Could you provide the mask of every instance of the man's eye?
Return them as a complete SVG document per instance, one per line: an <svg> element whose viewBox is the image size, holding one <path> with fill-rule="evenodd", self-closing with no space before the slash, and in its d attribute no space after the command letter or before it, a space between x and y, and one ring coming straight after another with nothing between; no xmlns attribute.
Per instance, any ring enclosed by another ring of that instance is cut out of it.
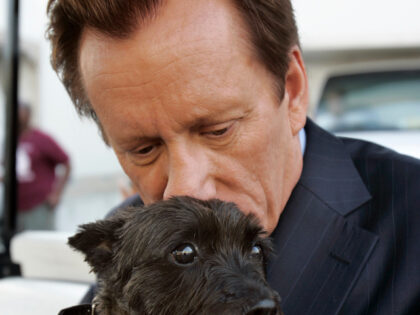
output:
<svg viewBox="0 0 420 315"><path fill-rule="evenodd" d="M217 130L209 132L210 135L215 136L220 136L224 134L228 131L228 127L227 127Z"/></svg>
<svg viewBox="0 0 420 315"><path fill-rule="evenodd" d="M231 129L234 123L235 122L231 121L225 123L212 126L208 127L209 128L204 128L201 133L203 135L211 137L220 137L226 135Z"/></svg>
<svg viewBox="0 0 420 315"><path fill-rule="evenodd" d="M153 144L147 145L134 150L130 152L130 155L132 159L132 161L138 165L146 166L154 162L159 156L159 152L160 143L155 143Z"/></svg>
<svg viewBox="0 0 420 315"><path fill-rule="evenodd" d="M152 146L149 146L142 148L137 151L138 154L142 155L146 155L151 152L154 148L154 146L150 145Z"/></svg>

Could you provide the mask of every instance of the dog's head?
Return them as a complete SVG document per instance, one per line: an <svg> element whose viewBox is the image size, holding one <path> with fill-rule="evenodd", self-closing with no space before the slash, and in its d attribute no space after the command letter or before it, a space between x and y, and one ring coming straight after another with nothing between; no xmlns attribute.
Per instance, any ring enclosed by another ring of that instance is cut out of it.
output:
<svg viewBox="0 0 420 315"><path fill-rule="evenodd" d="M86 260L97 274L100 281L100 290L98 296L99 310L106 314L253 314L280 314L278 296L265 282L264 271L264 262L270 250L270 243L254 217L243 215L234 204L216 200L202 201L187 197L175 197L167 201L160 202L141 208L128 208L120 211L111 218L82 226L79 232L68 240L70 245L85 254Z"/></svg>

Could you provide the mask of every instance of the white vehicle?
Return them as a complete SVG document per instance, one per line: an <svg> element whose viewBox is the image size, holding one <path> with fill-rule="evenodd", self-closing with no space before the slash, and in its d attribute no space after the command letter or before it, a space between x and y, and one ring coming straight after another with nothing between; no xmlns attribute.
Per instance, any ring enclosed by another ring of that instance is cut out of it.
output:
<svg viewBox="0 0 420 315"><path fill-rule="evenodd" d="M395 150L401 153L420 158L420 68L415 69L380 70L351 73L330 76L326 82L315 110L314 117L319 125L338 135L353 138L358 138L377 143Z"/></svg>

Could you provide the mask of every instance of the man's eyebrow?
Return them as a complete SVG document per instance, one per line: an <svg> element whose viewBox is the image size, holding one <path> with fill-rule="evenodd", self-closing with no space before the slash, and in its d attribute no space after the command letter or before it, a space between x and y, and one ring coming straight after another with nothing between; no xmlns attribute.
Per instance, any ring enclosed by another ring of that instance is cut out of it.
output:
<svg viewBox="0 0 420 315"><path fill-rule="evenodd" d="M204 126L214 125L224 123L230 121L228 120L233 120L238 119L244 116L245 116L248 111L244 112L245 111L235 110L233 107L232 110L226 110L220 112L222 113L213 113L199 117L191 124L190 129L195 130L200 128Z"/></svg>
<svg viewBox="0 0 420 315"><path fill-rule="evenodd" d="M218 110L201 110L196 112L190 120L183 125L184 130L189 130L195 132L204 127L223 123L232 120L241 119L247 116L252 110L252 108L244 109L240 104L236 103L227 109L221 108ZM137 128L132 134L116 139L116 143L120 148L135 147L142 143L149 143L161 141L161 138L155 134L149 134L141 128Z"/></svg>
<svg viewBox="0 0 420 315"><path fill-rule="evenodd" d="M145 137L141 136L141 137L134 136L129 139L121 140L122 141L117 140L114 144L114 150L119 151L132 151L137 149L140 147L139 146L151 144L152 145L156 143L161 142L161 139L157 137L149 137L145 136Z"/></svg>

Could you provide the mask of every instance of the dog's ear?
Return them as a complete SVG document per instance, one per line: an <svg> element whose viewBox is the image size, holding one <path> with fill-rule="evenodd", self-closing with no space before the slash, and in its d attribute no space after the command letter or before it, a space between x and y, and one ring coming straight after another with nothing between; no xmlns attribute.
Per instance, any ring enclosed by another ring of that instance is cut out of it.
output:
<svg viewBox="0 0 420 315"><path fill-rule="evenodd" d="M117 232L120 227L122 227L126 220L121 216L116 216L116 217L104 220L101 220L94 223L85 224L80 226L78 233L68 239L68 244L75 249L82 252L85 256L85 259L93 269L95 273L103 271L112 263L112 257L113 247L118 238L117 237Z"/></svg>

